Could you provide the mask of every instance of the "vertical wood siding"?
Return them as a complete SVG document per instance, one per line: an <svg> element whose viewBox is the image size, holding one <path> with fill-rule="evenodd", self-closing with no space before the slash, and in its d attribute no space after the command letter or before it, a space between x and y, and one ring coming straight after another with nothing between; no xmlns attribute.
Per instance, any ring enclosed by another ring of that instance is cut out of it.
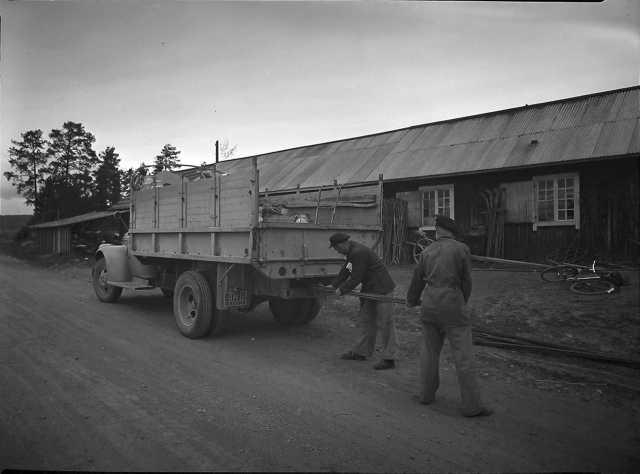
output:
<svg viewBox="0 0 640 474"><path fill-rule="evenodd" d="M408 202L408 227L420 226L420 194L417 189L421 186L453 183L455 187L455 217L474 253L482 254L482 246L478 241L486 223L485 206L480 196L481 190L502 186L507 189L506 219L504 237L504 258L529 261L541 261L561 248L575 247L586 253L606 259L638 260L640 247L632 241L640 241L640 173L638 156L619 159L577 164L547 167L491 174L390 183L386 185L386 196L394 195ZM531 180L534 175L564 173L578 172L580 176L580 230L573 226L539 227L534 233L532 223Z"/></svg>

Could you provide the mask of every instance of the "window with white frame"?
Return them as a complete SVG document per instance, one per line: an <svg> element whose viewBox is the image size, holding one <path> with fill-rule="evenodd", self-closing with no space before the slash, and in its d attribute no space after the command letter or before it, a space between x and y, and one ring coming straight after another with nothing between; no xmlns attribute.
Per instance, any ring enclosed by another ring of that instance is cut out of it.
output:
<svg viewBox="0 0 640 474"><path fill-rule="evenodd" d="M577 173L563 174L539 176L533 178L535 222L534 223L534 230L539 226L564 225L572 225L579 229L579 177Z"/></svg>
<svg viewBox="0 0 640 474"><path fill-rule="evenodd" d="M454 187L451 183L450 185L426 186L419 189L421 193L422 226L429 229L435 229L435 216L439 214L444 215L453 219L454 217Z"/></svg>

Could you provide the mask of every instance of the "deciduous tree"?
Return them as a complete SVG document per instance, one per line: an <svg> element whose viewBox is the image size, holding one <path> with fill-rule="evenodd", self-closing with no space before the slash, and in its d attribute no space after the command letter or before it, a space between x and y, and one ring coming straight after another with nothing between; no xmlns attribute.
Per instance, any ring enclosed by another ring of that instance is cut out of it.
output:
<svg viewBox="0 0 640 474"><path fill-rule="evenodd" d="M238 145L230 146L229 140L225 138L221 141L218 141L218 151L219 157L218 155L219 160L224 160L232 158L236 151Z"/></svg>

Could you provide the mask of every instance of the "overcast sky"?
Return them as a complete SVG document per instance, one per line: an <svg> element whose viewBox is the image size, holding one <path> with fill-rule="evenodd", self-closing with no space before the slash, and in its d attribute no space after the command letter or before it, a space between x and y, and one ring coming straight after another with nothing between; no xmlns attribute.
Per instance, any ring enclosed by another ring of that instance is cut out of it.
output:
<svg viewBox="0 0 640 474"><path fill-rule="evenodd" d="M114 145L125 168L151 162L167 142L177 147L184 163L212 162L215 139L228 139L240 157L563 98L637 85L640 80L640 3L636 0L610 0L600 3L437 2L356 2L74 1L0 1L1 27L1 92L0 167L7 172L8 146L26 130L41 129L45 135L69 120L81 123L96 136L95 151ZM11 185L0 177L0 214L30 213Z"/></svg>

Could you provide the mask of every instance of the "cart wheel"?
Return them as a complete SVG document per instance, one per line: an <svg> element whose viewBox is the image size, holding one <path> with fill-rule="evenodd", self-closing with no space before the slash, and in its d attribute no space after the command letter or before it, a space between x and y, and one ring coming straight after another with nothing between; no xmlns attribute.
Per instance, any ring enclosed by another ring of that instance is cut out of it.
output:
<svg viewBox="0 0 640 474"><path fill-rule="evenodd" d="M95 293L99 300L105 302L116 302L122 293L122 288L110 285L107 282L107 275L106 262L104 258L101 258L96 261L92 270L92 280Z"/></svg>
<svg viewBox="0 0 640 474"><path fill-rule="evenodd" d="M421 236L415 243L413 250L413 259L416 264L420 262L420 258L422 253L430 244L434 242L434 240L425 236Z"/></svg>
<svg viewBox="0 0 640 474"><path fill-rule="evenodd" d="M570 286L570 290L575 293L583 295L595 295L606 294L615 292L618 288L616 285L609 281L602 279L591 279L587 280L581 280L577 281Z"/></svg>
<svg viewBox="0 0 640 474"><path fill-rule="evenodd" d="M540 275L543 280L548 282L552 282L565 281L570 277L574 277L578 274L578 270L574 267L565 265L561 265L559 266L555 266L545 269Z"/></svg>
<svg viewBox="0 0 640 474"><path fill-rule="evenodd" d="M215 310L213 293L205 276L201 273L194 271L185 271L179 277L176 283L173 296L173 310L176 323L181 333L187 337L194 339L208 335L215 327L220 325Z"/></svg>
<svg viewBox="0 0 640 474"><path fill-rule="evenodd" d="M269 298L269 306L275 320L284 325L303 325L308 323L314 319L319 313L321 306L320 302L318 298L299 298L293 299Z"/></svg>

